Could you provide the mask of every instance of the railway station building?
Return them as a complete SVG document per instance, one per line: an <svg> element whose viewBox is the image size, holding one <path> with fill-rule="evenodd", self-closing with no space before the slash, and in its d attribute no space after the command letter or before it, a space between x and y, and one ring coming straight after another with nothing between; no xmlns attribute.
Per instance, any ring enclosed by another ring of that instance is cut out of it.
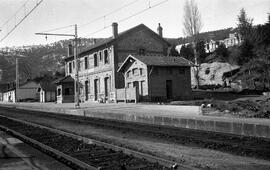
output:
<svg viewBox="0 0 270 170"><path fill-rule="evenodd" d="M118 71L129 55L135 56L138 55L151 58L151 60L155 60L160 56L167 56L168 49L171 45L162 37L162 26L158 25L157 33L148 28L143 24L138 25L130 29L120 33L118 33L118 23L112 23L112 36L91 46L87 49L79 53L78 60L79 94L81 102L100 101L115 102L120 94L120 91L126 88L125 78L122 71ZM75 79L75 67L74 56L70 55L65 59L65 75ZM58 82L57 88L59 87L64 83ZM57 98L63 97L64 93L63 93ZM189 84L186 86L190 86L190 82ZM176 90L172 93L176 92Z"/></svg>

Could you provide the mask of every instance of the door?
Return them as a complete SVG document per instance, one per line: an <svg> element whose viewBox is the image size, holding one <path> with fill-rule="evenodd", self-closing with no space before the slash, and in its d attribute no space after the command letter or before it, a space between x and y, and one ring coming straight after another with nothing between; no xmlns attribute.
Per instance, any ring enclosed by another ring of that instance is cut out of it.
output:
<svg viewBox="0 0 270 170"><path fill-rule="evenodd" d="M172 93L173 95L172 88L172 80L166 80L166 95L167 99L172 99Z"/></svg>
<svg viewBox="0 0 270 170"><path fill-rule="evenodd" d="M94 81L94 100L96 101L98 98L99 82L98 78L97 80L96 78Z"/></svg>
<svg viewBox="0 0 270 170"><path fill-rule="evenodd" d="M105 92L105 98L108 99L109 99L110 85L110 79L111 78L107 77L104 79L104 83L105 89L104 88Z"/></svg>
<svg viewBox="0 0 270 170"><path fill-rule="evenodd" d="M136 93L140 92L139 91L139 82L138 81L134 81L133 83L133 87L136 88Z"/></svg>
<svg viewBox="0 0 270 170"><path fill-rule="evenodd" d="M85 81L85 101L89 100L88 99L89 91L89 82L87 81Z"/></svg>
<svg viewBox="0 0 270 170"><path fill-rule="evenodd" d="M139 82L138 81L134 81L133 83L133 87L137 89L136 90L135 96L136 94L135 99L135 103L139 97Z"/></svg>
<svg viewBox="0 0 270 170"><path fill-rule="evenodd" d="M144 99L145 94L144 94L146 89L146 85L145 81L141 81L140 83L141 83L140 87L141 85L140 89L141 87L140 92L140 93L139 96L140 94L139 99L141 101L145 100Z"/></svg>

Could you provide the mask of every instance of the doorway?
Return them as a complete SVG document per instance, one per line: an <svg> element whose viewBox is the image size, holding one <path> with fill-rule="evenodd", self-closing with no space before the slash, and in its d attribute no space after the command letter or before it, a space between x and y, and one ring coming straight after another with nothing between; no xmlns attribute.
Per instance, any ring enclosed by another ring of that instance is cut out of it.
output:
<svg viewBox="0 0 270 170"><path fill-rule="evenodd" d="M105 89L105 99L109 99L109 94L111 85L110 84L110 78L109 77L105 77L104 81Z"/></svg>
<svg viewBox="0 0 270 170"><path fill-rule="evenodd" d="M99 86L99 79L95 79L94 82L94 99L95 101L98 100L98 96Z"/></svg>
<svg viewBox="0 0 270 170"><path fill-rule="evenodd" d="M85 81L85 101L89 100L88 99L89 91L89 81Z"/></svg>
<svg viewBox="0 0 270 170"><path fill-rule="evenodd" d="M136 88L136 93L140 92L139 91L139 82L138 81L134 81L133 83L133 87Z"/></svg>
<svg viewBox="0 0 270 170"><path fill-rule="evenodd" d="M172 99L172 93L173 95L172 86L172 80L166 80L166 95L167 99Z"/></svg>

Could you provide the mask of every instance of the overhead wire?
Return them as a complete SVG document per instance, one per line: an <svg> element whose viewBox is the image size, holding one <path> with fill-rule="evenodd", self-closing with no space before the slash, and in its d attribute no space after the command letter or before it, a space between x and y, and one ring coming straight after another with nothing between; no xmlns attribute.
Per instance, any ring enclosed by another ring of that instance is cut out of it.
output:
<svg viewBox="0 0 270 170"><path fill-rule="evenodd" d="M104 21L106 17L110 15L118 12L123 9L132 5L141 0L135 0L131 2L123 5L124 6L120 6L120 7L113 10L107 13L92 20L86 23L82 24L79 25L78 28L81 28L93 23L94 23L99 20L104 19ZM45 31L41 31L44 32L49 32L61 30L69 27L73 26L75 25L69 25L67 26L59 27ZM74 29L70 29L64 32L65 33L69 32L74 31ZM104 22L104 29L105 27L105 20Z"/></svg>
<svg viewBox="0 0 270 170"><path fill-rule="evenodd" d="M41 4L43 0L38 0L40 1L37 1L36 5L27 13L26 13L22 19L17 23L15 23L15 26L9 31L8 32L0 41L1 42L6 38L20 25L33 11Z"/></svg>
<svg viewBox="0 0 270 170"><path fill-rule="evenodd" d="M91 21L81 25L80 24L78 28L80 28L88 25L93 23L97 21L105 18L110 15L120 11L121 10L136 3L137 2L141 0L135 0L131 2L120 7L113 10L112 11L105 14L92 20Z"/></svg>
<svg viewBox="0 0 270 170"><path fill-rule="evenodd" d="M60 30L74 26L75 25L66 25L68 26L64 26L51 29L50 30L42 31L40 32L50 32Z"/></svg>
<svg viewBox="0 0 270 170"><path fill-rule="evenodd" d="M8 23L12 20L15 15L16 17L16 15L23 7L24 9L26 5L29 1L30 0L26 0L24 4L22 6L21 5L19 9L18 7L18 10L10 17L5 21L7 22L5 22L0 26L2 27Z"/></svg>
<svg viewBox="0 0 270 170"><path fill-rule="evenodd" d="M120 23L125 21L140 14L145 12L162 4L170 0L164 0L160 2L155 4L150 5L149 3L149 6L129 16L121 19L117 21L119 22L117 23ZM106 25L108 26L105 26L102 28L90 33L91 34L88 34L84 37L87 37L91 35L95 34L104 30L110 27L110 25Z"/></svg>

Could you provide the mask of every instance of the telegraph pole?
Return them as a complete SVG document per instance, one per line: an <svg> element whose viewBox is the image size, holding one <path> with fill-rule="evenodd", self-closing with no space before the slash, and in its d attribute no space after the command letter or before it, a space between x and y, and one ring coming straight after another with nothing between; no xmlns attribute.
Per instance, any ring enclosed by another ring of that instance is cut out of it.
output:
<svg viewBox="0 0 270 170"><path fill-rule="evenodd" d="M78 43L77 28L77 24L75 24L75 48L74 53L75 69L75 79L74 83L75 99L75 108L78 108L79 106L79 91L78 93L79 85L79 81L78 66Z"/></svg>
<svg viewBox="0 0 270 170"><path fill-rule="evenodd" d="M37 35L45 35L47 37L48 35L57 36L70 36L74 37L74 43L75 45L74 50L74 54L75 70L74 87L74 94L75 108L79 108L80 104L79 106L79 91L78 93L79 84L78 67L78 41L77 28L77 24L74 25L75 33L73 34L61 34L45 33L34 33Z"/></svg>
<svg viewBox="0 0 270 170"><path fill-rule="evenodd" d="M19 61L17 57L16 58L16 75L15 86L16 84L15 93L15 102L18 102L18 96L19 82Z"/></svg>

